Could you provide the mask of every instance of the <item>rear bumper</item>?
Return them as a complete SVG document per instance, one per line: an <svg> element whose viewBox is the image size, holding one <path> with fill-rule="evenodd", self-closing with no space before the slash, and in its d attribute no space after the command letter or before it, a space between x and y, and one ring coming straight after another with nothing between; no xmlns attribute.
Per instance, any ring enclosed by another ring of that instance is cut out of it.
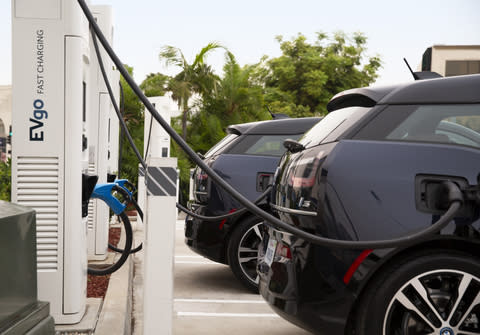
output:
<svg viewBox="0 0 480 335"><path fill-rule="evenodd" d="M220 221L204 221L192 218L187 216L185 220L185 243L192 251L213 261L225 264L227 263L225 255L225 246L226 232ZM213 214L207 213L206 207L200 205L196 210L197 214L208 216Z"/></svg>
<svg viewBox="0 0 480 335"><path fill-rule="evenodd" d="M305 242L292 235L269 228L267 236L263 241L264 245L259 249L259 257L258 272L260 277L259 292L266 301L281 317L298 326L317 334L344 334L350 310L354 302L354 296L343 283L341 278L336 276L334 271L323 271L326 265L332 270L330 259L329 249L320 249ZM292 258L288 258L275 254L270 265L266 261L265 255L270 237L277 240L277 245L282 243L290 248ZM319 262L324 263L323 266L317 266Z"/></svg>

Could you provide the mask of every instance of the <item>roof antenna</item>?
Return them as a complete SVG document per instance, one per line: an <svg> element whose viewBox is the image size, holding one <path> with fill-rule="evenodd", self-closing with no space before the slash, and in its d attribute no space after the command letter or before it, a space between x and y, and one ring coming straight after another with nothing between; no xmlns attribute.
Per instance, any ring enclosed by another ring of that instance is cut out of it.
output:
<svg viewBox="0 0 480 335"><path fill-rule="evenodd" d="M412 75L414 79L414 80L418 80L420 79L416 74L411 68L407 60L405 59L407 58L403 58L403 59Z"/></svg>
<svg viewBox="0 0 480 335"><path fill-rule="evenodd" d="M272 113L268 105L266 105L266 108L270 115L271 115L272 119L274 119L275 118L274 113Z"/></svg>
<svg viewBox="0 0 480 335"><path fill-rule="evenodd" d="M439 78L443 77L439 74L435 72L427 71L413 72L413 71L410 66L406 59L407 58L403 58L409 70L414 78L414 80L418 80L431 79Z"/></svg>
<svg viewBox="0 0 480 335"><path fill-rule="evenodd" d="M272 119L276 120L280 119L291 118L288 115L280 113L273 113L269 108L267 104L266 106L267 110L270 114L272 118Z"/></svg>

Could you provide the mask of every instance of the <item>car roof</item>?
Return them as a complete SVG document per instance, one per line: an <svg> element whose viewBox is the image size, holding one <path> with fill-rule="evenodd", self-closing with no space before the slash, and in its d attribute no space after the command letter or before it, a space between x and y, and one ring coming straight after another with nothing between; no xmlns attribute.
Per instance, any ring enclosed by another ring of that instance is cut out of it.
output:
<svg viewBox="0 0 480 335"><path fill-rule="evenodd" d="M357 106L370 107L383 104L438 104L461 103L480 103L480 74L470 75L422 80L397 85L372 87L357 88L341 92L333 97L327 105L327 110L330 112L341 108Z"/></svg>
<svg viewBox="0 0 480 335"><path fill-rule="evenodd" d="M250 135L263 134L261 135L270 134L297 134L305 132L322 119L322 117L308 117L304 118L290 118L275 120L260 121L240 124L232 125L227 128L227 133L241 135L241 134Z"/></svg>

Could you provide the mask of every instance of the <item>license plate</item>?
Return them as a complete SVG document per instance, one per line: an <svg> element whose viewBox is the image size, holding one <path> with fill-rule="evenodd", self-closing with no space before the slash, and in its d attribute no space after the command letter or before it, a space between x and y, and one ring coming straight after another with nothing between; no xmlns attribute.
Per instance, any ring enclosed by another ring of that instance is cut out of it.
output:
<svg viewBox="0 0 480 335"><path fill-rule="evenodd" d="M275 254L277 243L278 242L274 239L269 239L267 249L265 255L265 261L270 267L273 262L273 261Z"/></svg>

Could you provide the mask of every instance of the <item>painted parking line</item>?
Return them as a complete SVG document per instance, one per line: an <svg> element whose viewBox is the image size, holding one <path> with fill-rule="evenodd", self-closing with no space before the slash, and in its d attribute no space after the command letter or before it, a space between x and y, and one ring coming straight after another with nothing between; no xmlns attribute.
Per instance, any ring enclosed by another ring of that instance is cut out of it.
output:
<svg viewBox="0 0 480 335"><path fill-rule="evenodd" d="M235 299L237 300L221 299L196 299L180 298L176 298L175 297L174 302L183 303L210 303L231 304L266 304L266 302L262 300L243 300Z"/></svg>
<svg viewBox="0 0 480 335"><path fill-rule="evenodd" d="M219 313L199 312L178 312L175 314L179 317L217 317L240 318L279 318L280 316L276 314L270 313Z"/></svg>
<svg viewBox="0 0 480 335"><path fill-rule="evenodd" d="M206 265L215 265L226 266L223 264L210 261L179 261L175 260L175 264L190 264L197 265L201 264Z"/></svg>
<svg viewBox="0 0 480 335"><path fill-rule="evenodd" d="M206 258L202 256L192 255L176 255L175 258L175 264L192 264L196 265L200 264L213 265L225 265L215 262L211 261Z"/></svg>

